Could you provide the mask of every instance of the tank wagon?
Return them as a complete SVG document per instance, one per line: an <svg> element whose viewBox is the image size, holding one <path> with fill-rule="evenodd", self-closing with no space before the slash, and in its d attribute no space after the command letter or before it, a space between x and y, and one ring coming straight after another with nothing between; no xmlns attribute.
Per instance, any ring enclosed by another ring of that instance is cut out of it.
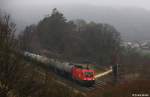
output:
<svg viewBox="0 0 150 97"><path fill-rule="evenodd" d="M94 65L92 64L84 64L86 63L82 64L73 63L65 62L61 62L57 60L50 58L45 57L35 54L29 52L25 52L24 55L42 63L44 63L45 66L51 68L49 69L53 69L56 72L65 76L71 77L73 80L78 82L83 85L90 86L94 84L95 82L95 70L91 68Z"/></svg>

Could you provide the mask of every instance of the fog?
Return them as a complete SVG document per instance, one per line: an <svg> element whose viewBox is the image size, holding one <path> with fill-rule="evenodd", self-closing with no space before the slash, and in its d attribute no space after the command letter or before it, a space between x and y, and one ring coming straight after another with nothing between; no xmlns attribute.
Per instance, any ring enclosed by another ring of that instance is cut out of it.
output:
<svg viewBox="0 0 150 97"><path fill-rule="evenodd" d="M25 26L38 23L39 21L47 15L50 14L53 8L56 8L64 14L67 19L76 19L80 18L85 20L90 21L102 22L111 24L117 28L122 34L125 40L126 39L131 39L136 36L134 35L136 34L138 38L134 38L137 39L148 39L150 36L149 32L150 28L147 26L150 25L150 0L1 0L0 3L0 9L8 13L12 16L13 21L17 24L17 31L19 32L25 28ZM131 38L126 38L129 37Z"/></svg>
<svg viewBox="0 0 150 97"><path fill-rule="evenodd" d="M14 17L15 21L19 22L23 22L24 24L28 24L35 23L46 15L50 13L53 8L57 8L64 13L67 12L71 7L71 9L75 9L81 6L89 6L98 7L105 6L114 8L127 7L138 8L136 7L144 8L148 10L150 10L150 0L0 0L0 9L1 9L9 13ZM81 9L82 11L82 8Z"/></svg>
<svg viewBox="0 0 150 97"><path fill-rule="evenodd" d="M95 1L91 0L1 0L2 3L1 4L7 7L9 6L9 7L13 6L14 7L15 5L15 8L19 8L27 6L29 7L38 6L42 6L57 5L72 4L87 4L99 6L134 6L141 7L145 8L150 9L150 5L149 7L150 1L148 0L93 0Z"/></svg>

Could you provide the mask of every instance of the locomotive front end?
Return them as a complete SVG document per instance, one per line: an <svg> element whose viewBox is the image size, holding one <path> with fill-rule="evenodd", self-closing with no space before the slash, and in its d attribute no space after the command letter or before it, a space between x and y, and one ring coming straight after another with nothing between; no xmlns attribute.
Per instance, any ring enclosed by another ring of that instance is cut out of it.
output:
<svg viewBox="0 0 150 97"><path fill-rule="evenodd" d="M94 65L90 64L76 64L72 70L72 75L73 79L81 83L82 85L91 86L95 83L95 70L91 67Z"/></svg>
<svg viewBox="0 0 150 97"><path fill-rule="evenodd" d="M95 82L95 71L90 69L84 69L82 70L83 74L83 81L82 81L84 85L90 86L94 84Z"/></svg>

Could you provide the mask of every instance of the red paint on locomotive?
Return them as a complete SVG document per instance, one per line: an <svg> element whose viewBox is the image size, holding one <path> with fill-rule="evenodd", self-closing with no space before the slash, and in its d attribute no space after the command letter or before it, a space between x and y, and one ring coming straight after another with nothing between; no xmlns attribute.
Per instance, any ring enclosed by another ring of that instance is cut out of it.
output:
<svg viewBox="0 0 150 97"><path fill-rule="evenodd" d="M79 68L78 66L74 66L72 69L72 75L73 79L80 81L94 81L95 79L95 70L88 68Z"/></svg>

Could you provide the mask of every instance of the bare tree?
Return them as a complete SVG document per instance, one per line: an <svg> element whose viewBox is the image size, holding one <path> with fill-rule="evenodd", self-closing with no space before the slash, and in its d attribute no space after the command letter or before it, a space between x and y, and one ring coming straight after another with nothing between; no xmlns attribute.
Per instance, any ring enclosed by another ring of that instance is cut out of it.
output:
<svg viewBox="0 0 150 97"><path fill-rule="evenodd" d="M21 87L17 85L21 85L20 83L24 78L27 74L25 73L28 72L23 62L21 55L16 53L17 50L19 50L15 47L17 47L17 43L15 38L14 37L14 33L16 29L15 28L15 24L12 22L11 21L10 15L9 15L5 13L0 13L0 96L3 97L8 97L9 94L13 95L17 89L17 88Z"/></svg>

